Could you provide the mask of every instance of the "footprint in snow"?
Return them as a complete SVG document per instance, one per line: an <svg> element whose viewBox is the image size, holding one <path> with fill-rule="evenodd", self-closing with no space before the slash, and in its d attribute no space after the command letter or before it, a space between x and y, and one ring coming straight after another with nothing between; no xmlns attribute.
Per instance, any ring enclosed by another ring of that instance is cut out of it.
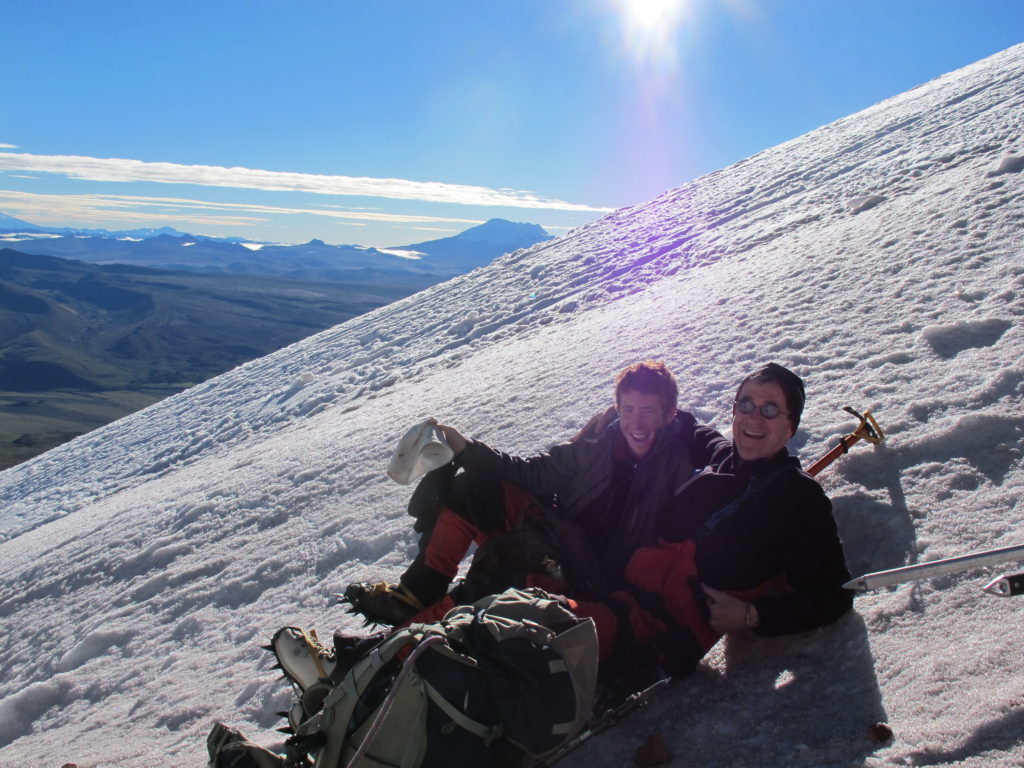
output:
<svg viewBox="0 0 1024 768"><path fill-rule="evenodd" d="M929 326L922 329L921 336L941 358L950 359L966 349L993 346L1012 325L1011 321L995 318L980 320L963 320L949 325Z"/></svg>

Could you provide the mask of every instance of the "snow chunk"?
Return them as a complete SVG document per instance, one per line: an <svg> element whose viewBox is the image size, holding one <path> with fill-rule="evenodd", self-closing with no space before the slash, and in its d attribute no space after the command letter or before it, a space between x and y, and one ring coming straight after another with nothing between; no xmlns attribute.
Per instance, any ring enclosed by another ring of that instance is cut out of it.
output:
<svg viewBox="0 0 1024 768"><path fill-rule="evenodd" d="M20 737L32 732L32 723L52 707L64 705L68 702L73 686L71 682L61 677L49 681L34 683L0 701L0 746L5 746Z"/></svg>
<svg viewBox="0 0 1024 768"><path fill-rule="evenodd" d="M316 380L316 376L309 372L305 372L294 379L282 397L286 399L294 395Z"/></svg>
<svg viewBox="0 0 1024 768"><path fill-rule="evenodd" d="M985 176L992 177L1008 173L1018 173L1024 170L1024 156L1008 155L1002 158L996 169L987 173Z"/></svg>
<svg viewBox="0 0 1024 768"><path fill-rule="evenodd" d="M885 201L885 197L878 195L869 195L851 199L847 201L847 210L854 215L874 207Z"/></svg>
<svg viewBox="0 0 1024 768"><path fill-rule="evenodd" d="M449 332L451 335L459 337L466 336L481 319L480 313L474 310L465 315L459 322L452 326Z"/></svg>
<svg viewBox="0 0 1024 768"><path fill-rule="evenodd" d="M65 672L77 668L92 659L106 654L111 647L118 646L125 644L129 638L131 633L123 630L100 630L89 634L73 648L62 656L57 663L58 671Z"/></svg>

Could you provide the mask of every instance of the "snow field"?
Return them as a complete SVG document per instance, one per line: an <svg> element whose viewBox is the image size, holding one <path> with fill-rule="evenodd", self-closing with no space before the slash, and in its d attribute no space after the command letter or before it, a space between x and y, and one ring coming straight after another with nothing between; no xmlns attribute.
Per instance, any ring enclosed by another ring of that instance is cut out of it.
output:
<svg viewBox="0 0 1024 768"><path fill-rule="evenodd" d="M610 400L615 371L638 358L665 358L680 379L682 407L724 430L739 378L769 359L791 366L808 382L808 405L791 447L808 464L856 424L842 406L873 410L889 436L882 446L857 445L819 478L832 500L852 572L859 573L1024 542L1024 337L1023 166L1024 46L1019 46L598 222L304 340L0 474L0 765L161 766L203 763L205 734L218 718L267 743L292 697L259 646L281 625L357 629L330 596L351 581L395 577L414 553L415 536L404 510L410 491L384 477L391 450L408 426L430 415L510 452L528 454L571 435ZM678 761L705 766L1016 766L1024 762L1024 666L1018 650L1022 603L980 593L991 573L976 572L859 595L853 613L831 627L792 638L731 637L714 650L695 677L674 684L654 705L572 755L565 766L624 766L649 730L660 729ZM887 721L896 738L878 744L867 729Z"/></svg>

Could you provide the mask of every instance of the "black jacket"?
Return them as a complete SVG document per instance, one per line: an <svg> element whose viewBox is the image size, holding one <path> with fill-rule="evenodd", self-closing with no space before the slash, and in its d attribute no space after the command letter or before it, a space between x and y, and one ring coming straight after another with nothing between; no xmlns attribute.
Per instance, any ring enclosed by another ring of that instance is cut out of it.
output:
<svg viewBox="0 0 1024 768"><path fill-rule="evenodd" d="M783 450L770 459L744 463L734 452L731 442L720 441L710 466L678 490L671 510L661 521L661 535L670 542L691 539L697 543L695 560L701 582L722 591L739 592L769 588L753 600L760 618L759 635L776 635L798 632L832 622L852 607L853 594L841 586L850 579L829 500L817 482L801 470L798 460ZM704 526L717 512L738 499L742 499L733 512L708 531ZM758 489L759 480L771 476L770 482ZM754 492L743 498L753 484Z"/></svg>

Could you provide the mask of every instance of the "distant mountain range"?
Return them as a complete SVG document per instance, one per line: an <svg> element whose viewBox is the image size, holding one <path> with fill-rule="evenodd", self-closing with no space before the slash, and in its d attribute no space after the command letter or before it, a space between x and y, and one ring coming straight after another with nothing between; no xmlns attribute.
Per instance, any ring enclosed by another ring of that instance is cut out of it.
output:
<svg viewBox="0 0 1024 768"><path fill-rule="evenodd" d="M354 246L331 246L317 240L294 246L268 246L183 234L167 228L126 232L49 230L0 214L0 470L174 393L327 328L489 262L499 255L551 238L540 226L493 220L453 237L384 250Z"/></svg>
<svg viewBox="0 0 1024 768"><path fill-rule="evenodd" d="M186 234L169 227L151 228L145 228L123 231L113 231L102 229L58 228L42 227L8 215L0 213L0 232L36 232L46 234L73 235L94 235L100 237L125 237L148 238L163 234L175 236L181 236ZM234 241L241 242L244 238L225 238Z"/></svg>
<svg viewBox="0 0 1024 768"><path fill-rule="evenodd" d="M494 219L452 237L383 249L354 245L329 245L318 239L299 245L280 245L256 243L235 238L213 238L187 234L168 228L121 231L56 229L40 227L0 213L0 243L21 251L102 264L116 263L170 270L227 274L267 275L313 281L392 279L397 275L429 275L436 282L491 263L496 257L552 238L540 225Z"/></svg>

